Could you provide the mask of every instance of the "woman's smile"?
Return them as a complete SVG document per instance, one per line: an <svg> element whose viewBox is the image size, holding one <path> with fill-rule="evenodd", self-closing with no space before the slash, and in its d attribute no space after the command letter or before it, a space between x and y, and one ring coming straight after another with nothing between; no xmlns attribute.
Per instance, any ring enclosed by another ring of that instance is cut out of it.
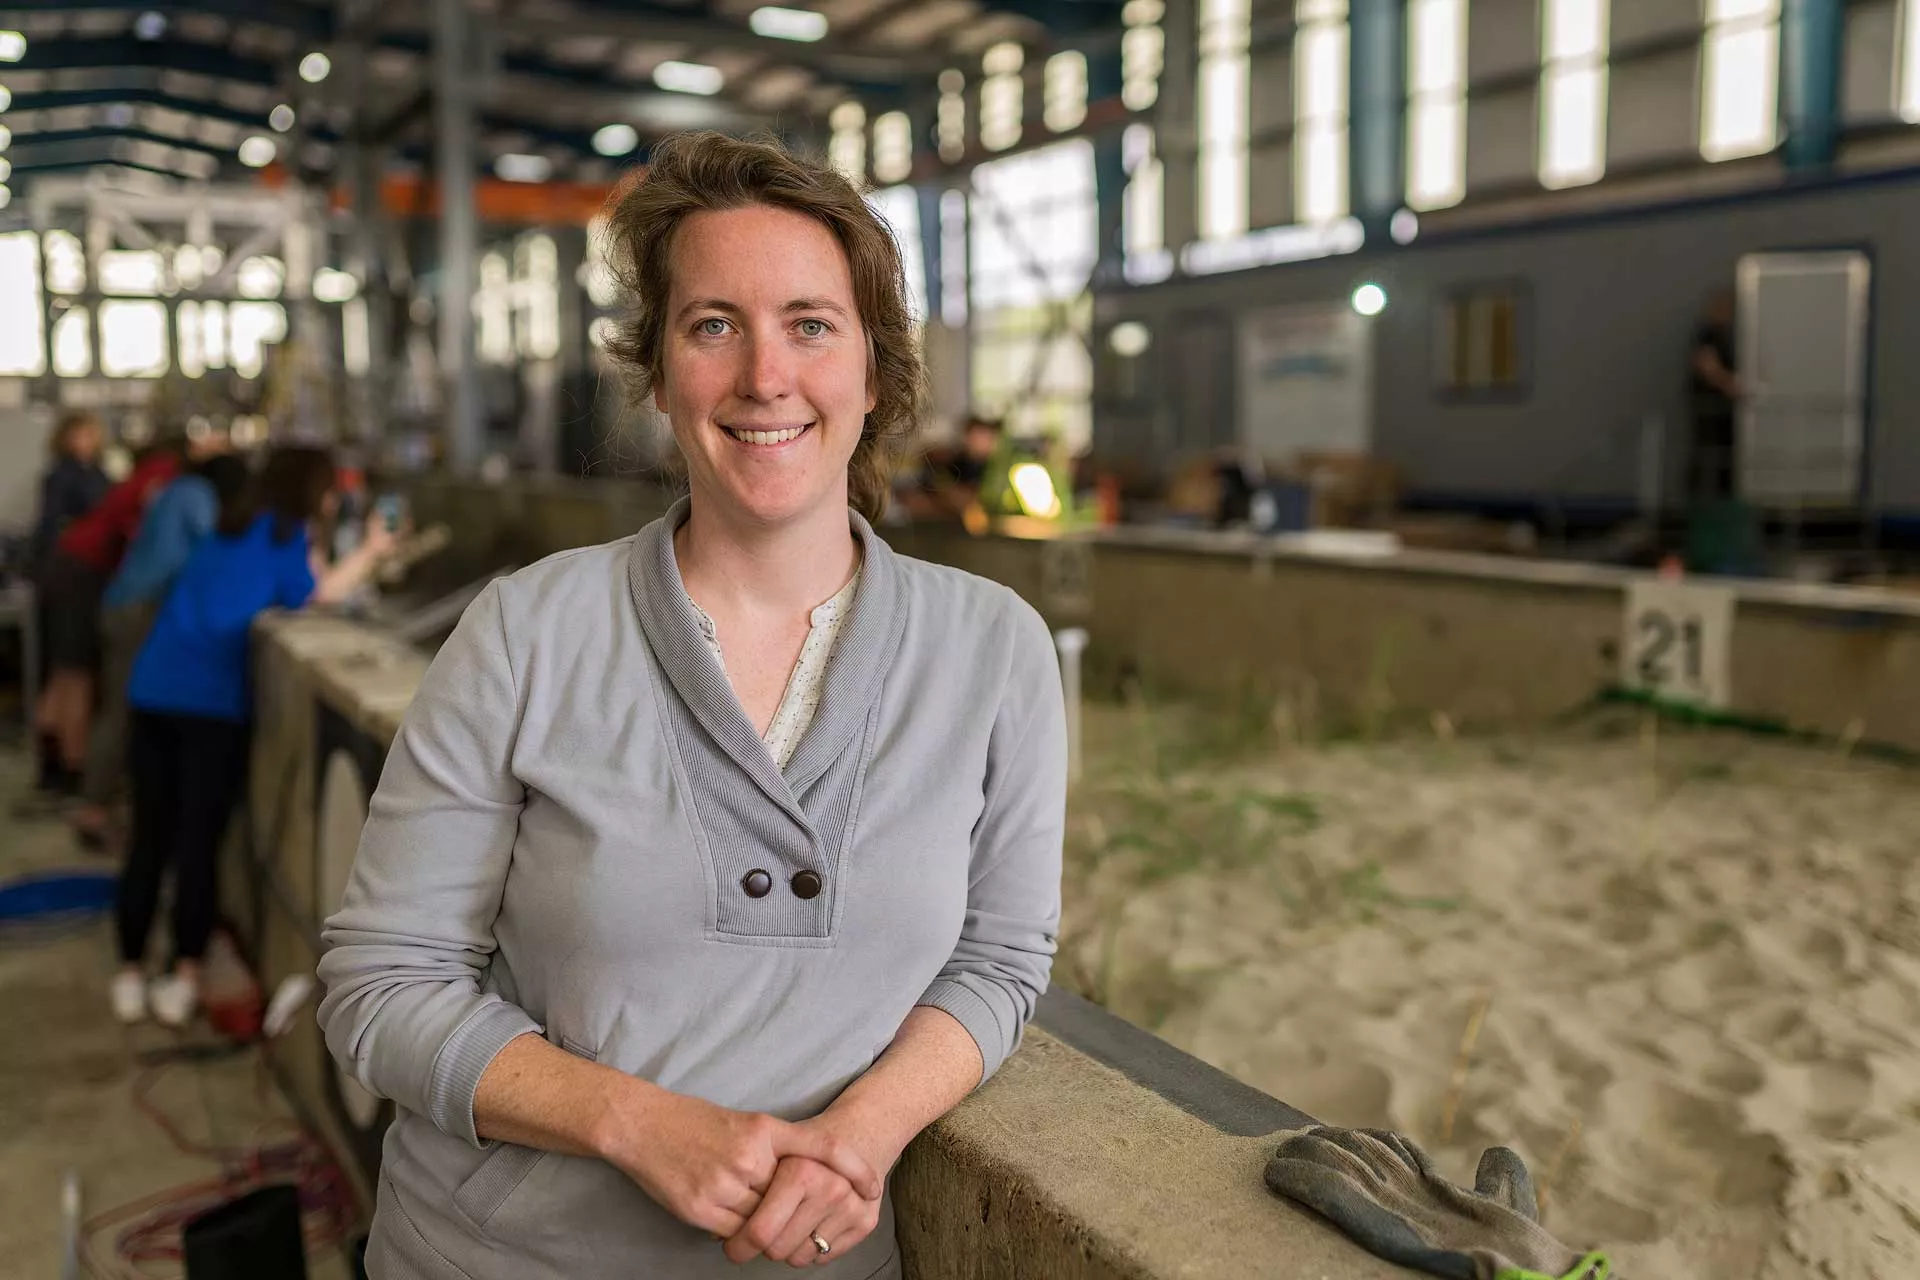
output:
<svg viewBox="0 0 1920 1280"><path fill-rule="evenodd" d="M722 431L735 441L757 450L763 450L792 443L812 429L812 422L797 424L775 424L744 426L721 424Z"/></svg>

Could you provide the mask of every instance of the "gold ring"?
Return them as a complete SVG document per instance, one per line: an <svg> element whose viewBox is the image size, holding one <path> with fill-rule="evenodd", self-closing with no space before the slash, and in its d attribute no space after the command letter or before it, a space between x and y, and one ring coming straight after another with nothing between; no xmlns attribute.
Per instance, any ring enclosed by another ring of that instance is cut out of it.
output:
<svg viewBox="0 0 1920 1280"><path fill-rule="evenodd" d="M819 1254L824 1256L830 1253L833 1246L815 1231L810 1237Z"/></svg>

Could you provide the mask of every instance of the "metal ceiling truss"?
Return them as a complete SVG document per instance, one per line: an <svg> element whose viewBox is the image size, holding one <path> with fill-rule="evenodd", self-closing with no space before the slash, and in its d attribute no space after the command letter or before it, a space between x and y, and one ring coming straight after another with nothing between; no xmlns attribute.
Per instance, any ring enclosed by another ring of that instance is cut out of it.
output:
<svg viewBox="0 0 1920 1280"><path fill-rule="evenodd" d="M0 8L0 28L13 25L31 33L23 60L0 71L14 92L15 166L32 172L115 160L170 173L143 149L158 144L216 157L233 173L237 158L201 120L266 133L268 99L282 97L302 110L293 138L330 146L357 141L418 160L426 142L414 130L432 114L431 50L425 6L374 0L311 4L295 0L207 0L139 5L123 0L46 0ZM557 10L537 0L503 0L496 12L472 15L472 39L485 48L477 73L481 105L527 98L554 119L535 119L498 108L481 113L479 165L504 151L530 149L599 166L592 131L607 121L628 120L646 137L699 122L726 128L779 127L820 108L822 88L857 97L872 115L899 108L930 119L936 73L968 58L944 48L955 32L1010 13L1032 24L1031 41L1041 44L1119 35L1121 0L977 0L982 12L906 51L874 42L891 23L915 11L915 0L886 0L814 43L765 38L704 2L683 7L650 0L585 0ZM722 94L702 99L655 89L649 81L621 70L621 54L636 46L677 47L680 57L752 53L755 64L731 71ZM793 69L815 78L783 107L750 106L742 99L760 78ZM39 121L29 114L115 104L173 112L179 120L145 118ZM347 73L313 86L298 83L292 64L302 50L329 50ZM538 51L581 37L606 39L608 47L581 62L557 60ZM380 77L364 64L385 52L412 64L400 79ZM134 16L152 11L167 19L154 39L133 30ZM112 34L111 14L127 24Z"/></svg>
<svg viewBox="0 0 1920 1280"><path fill-rule="evenodd" d="M121 188L96 176L84 178L53 176L37 180L27 201L32 226L37 230L80 229L90 262L90 291L75 300L90 300L98 290L95 266L100 254L116 247L144 251L178 245L221 245L224 257L220 269L193 288L178 289L179 297L237 297L237 277L241 264L252 257L279 256L285 269L282 299L292 303L307 299L314 269L325 255L324 208L314 196L294 187L271 191L252 186L182 184L163 190ZM171 278L174 263L163 259L163 271Z"/></svg>

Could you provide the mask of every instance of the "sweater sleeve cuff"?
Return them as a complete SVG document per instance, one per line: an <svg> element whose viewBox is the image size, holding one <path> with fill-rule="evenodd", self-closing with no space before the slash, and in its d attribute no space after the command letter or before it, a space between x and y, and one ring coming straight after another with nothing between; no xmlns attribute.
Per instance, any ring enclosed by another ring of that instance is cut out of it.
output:
<svg viewBox="0 0 1920 1280"><path fill-rule="evenodd" d="M497 1054L512 1040L523 1034L540 1034L540 1028L521 1008L501 1000L483 1005L450 1035L435 1060L428 1089L428 1119L439 1129L482 1149L491 1144L478 1138L473 1110L474 1096L481 1077Z"/></svg>
<svg viewBox="0 0 1920 1280"><path fill-rule="evenodd" d="M1001 1019L988 999L958 979L940 978L933 983L919 1001L920 1005L940 1009L956 1019L975 1041L983 1061L981 1084L992 1076L1017 1045L1019 1032L1017 1024L1011 1037L1004 1031Z"/></svg>

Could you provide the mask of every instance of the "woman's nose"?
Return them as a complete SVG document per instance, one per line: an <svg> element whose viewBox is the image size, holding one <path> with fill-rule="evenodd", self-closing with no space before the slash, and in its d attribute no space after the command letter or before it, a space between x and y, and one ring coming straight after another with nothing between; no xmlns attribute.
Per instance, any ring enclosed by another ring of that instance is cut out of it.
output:
<svg viewBox="0 0 1920 1280"><path fill-rule="evenodd" d="M745 346L740 374L738 391L745 398L764 401L778 399L790 390L792 374L792 359L785 343L776 339L752 338Z"/></svg>

